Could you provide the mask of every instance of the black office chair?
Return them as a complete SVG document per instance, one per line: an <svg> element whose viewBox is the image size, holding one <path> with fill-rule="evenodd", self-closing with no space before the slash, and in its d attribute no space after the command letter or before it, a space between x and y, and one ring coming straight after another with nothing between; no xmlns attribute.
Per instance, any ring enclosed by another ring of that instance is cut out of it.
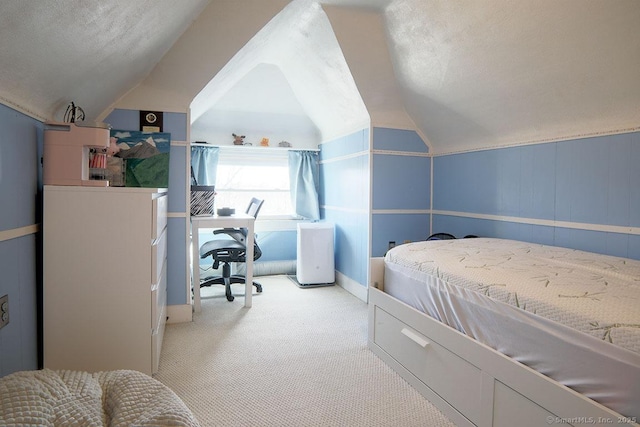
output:
<svg viewBox="0 0 640 427"><path fill-rule="evenodd" d="M231 291L231 284L238 283L245 283L245 277L241 275L231 275L230 263L235 262L246 262L246 239L248 230L245 228L226 228L214 230L214 235L225 234L231 238L218 238L205 243L200 247L199 252L200 258L204 259L211 256L213 259L212 269L218 269L220 264L223 263L223 272L222 276L213 276L202 279L200 283L200 288L217 284L225 286L225 293L228 301L233 301L234 297ZM253 197L246 211L247 214L257 217L259 211L264 201ZM254 252L253 261L259 259L262 253L254 235ZM254 281L253 285L258 293L262 292L262 285Z"/></svg>
<svg viewBox="0 0 640 427"><path fill-rule="evenodd" d="M455 239L457 238L453 235L449 233L435 233L431 235L426 239L427 241L434 240L444 240Z"/></svg>

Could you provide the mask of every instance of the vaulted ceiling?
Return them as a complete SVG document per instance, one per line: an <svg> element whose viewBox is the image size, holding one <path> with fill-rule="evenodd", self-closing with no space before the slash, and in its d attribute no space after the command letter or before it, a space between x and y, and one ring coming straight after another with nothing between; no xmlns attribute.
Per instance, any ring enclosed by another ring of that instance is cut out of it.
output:
<svg viewBox="0 0 640 427"><path fill-rule="evenodd" d="M636 0L529 0L516 2L505 0L192 0L3 0L0 4L0 102L43 120L58 120L70 100L82 106L89 120L102 120L114 107L191 112L194 125L215 111L244 111L251 114L286 114L303 116L317 128L320 139L331 138L371 120L372 125L415 129L435 153L571 138L640 129L640 3Z"/></svg>

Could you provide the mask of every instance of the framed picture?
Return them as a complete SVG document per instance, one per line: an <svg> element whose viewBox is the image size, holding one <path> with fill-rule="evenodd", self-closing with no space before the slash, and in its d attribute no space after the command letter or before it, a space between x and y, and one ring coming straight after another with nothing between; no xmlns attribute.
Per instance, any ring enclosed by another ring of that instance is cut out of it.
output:
<svg viewBox="0 0 640 427"><path fill-rule="evenodd" d="M128 187L145 187L164 188L168 187L170 145L171 133L154 133L134 131L118 130L112 129L110 133L113 156L123 158L125 171L124 184Z"/></svg>
<svg viewBox="0 0 640 427"><path fill-rule="evenodd" d="M163 132L163 113L155 111L140 111L140 131L145 132Z"/></svg>

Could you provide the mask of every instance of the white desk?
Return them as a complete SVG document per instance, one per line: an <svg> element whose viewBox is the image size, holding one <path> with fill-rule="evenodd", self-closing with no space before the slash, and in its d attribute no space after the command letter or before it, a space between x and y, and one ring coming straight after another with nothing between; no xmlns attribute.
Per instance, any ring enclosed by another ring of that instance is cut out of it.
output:
<svg viewBox="0 0 640 427"><path fill-rule="evenodd" d="M205 229L236 228L245 228L248 230L246 243L247 248L246 255L245 294L245 307L251 307L252 303L253 279L254 236L254 229L255 217L244 213L241 213L230 216L191 216L192 232L192 261L194 304L194 309L197 313L201 311L200 291L200 268L199 263L200 259L199 252L199 229Z"/></svg>

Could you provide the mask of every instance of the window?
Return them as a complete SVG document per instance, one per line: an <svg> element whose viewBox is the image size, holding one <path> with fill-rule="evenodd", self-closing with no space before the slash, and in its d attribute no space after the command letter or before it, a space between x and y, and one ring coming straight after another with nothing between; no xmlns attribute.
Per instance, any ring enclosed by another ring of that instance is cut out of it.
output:
<svg viewBox="0 0 640 427"><path fill-rule="evenodd" d="M237 211L244 212L252 197L257 197L265 200L259 214L261 218L267 217L276 218L290 218L295 217L291 204L288 159L288 151L284 149L251 147L220 147L219 158L216 179L216 207L234 207Z"/></svg>

